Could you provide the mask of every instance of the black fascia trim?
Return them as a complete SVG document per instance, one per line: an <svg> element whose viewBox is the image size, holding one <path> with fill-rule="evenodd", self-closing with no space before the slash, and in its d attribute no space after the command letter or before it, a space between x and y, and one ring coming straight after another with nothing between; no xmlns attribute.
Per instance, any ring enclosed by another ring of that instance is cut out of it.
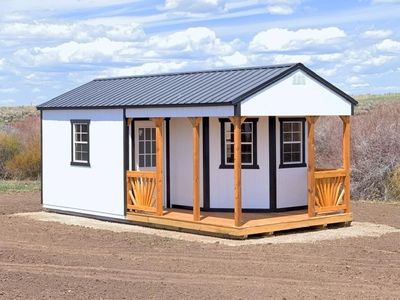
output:
<svg viewBox="0 0 400 300"><path fill-rule="evenodd" d="M253 164L249 165L246 165L242 163L241 169L259 169L258 161L257 159L258 145L257 138L258 140L257 124L259 119L257 118L246 118L245 122L252 122L253 124ZM221 160L221 164L219 165L219 169L233 169L235 165L229 165L225 164L225 142L224 123L229 122L231 121L227 118L219 118L220 126L220 142Z"/></svg>
<svg viewBox="0 0 400 300"><path fill-rule="evenodd" d="M306 119L303 117L300 117L296 118L279 118L280 126L280 142L279 140L280 146L280 163L279 167L280 169L287 168L298 168L307 167L307 165L305 161L305 142L306 144L305 137L305 123ZM286 122L284 121L291 121L302 122L302 152L302 162L300 163L286 164L283 163L283 131L282 122Z"/></svg>
<svg viewBox="0 0 400 300"><path fill-rule="evenodd" d="M168 209L169 208L171 204L170 191L170 119L168 118L165 119L166 137L166 203L167 201L166 205Z"/></svg>
<svg viewBox="0 0 400 300"><path fill-rule="evenodd" d="M298 70L302 70L311 77L327 87L328 88L348 101L353 105L358 105L358 103L355 99L338 88L324 79L308 68L301 63L297 63L283 72L267 81L261 84L249 91L234 99L231 103L235 105L241 102L262 90L273 84L294 72Z"/></svg>
<svg viewBox="0 0 400 300"><path fill-rule="evenodd" d="M357 101L352 97L341 90L320 76L310 69L303 65L304 64L298 63L299 67L298 68L306 73L311 77L318 81L334 92L341 96L351 103L353 105L358 105L358 101Z"/></svg>
<svg viewBox="0 0 400 300"><path fill-rule="evenodd" d="M90 167L90 120L88 119L72 119L70 120L71 126L71 161L70 165L73 166L81 166ZM83 162L77 162L73 161L73 141L74 143L73 134L73 125L76 123L87 123L88 125L88 161L87 163Z"/></svg>
<svg viewBox="0 0 400 300"><path fill-rule="evenodd" d="M40 203L42 206L43 202L43 113L44 112L40 111L40 151L41 159L40 172L41 188L41 192Z"/></svg>
<svg viewBox="0 0 400 300"><path fill-rule="evenodd" d="M205 209L209 209L210 207L210 154L209 131L209 117L203 117L202 120L202 131L203 137L202 135L203 141L202 140L203 151L203 208Z"/></svg>
<svg viewBox="0 0 400 300"><path fill-rule="evenodd" d="M274 116L270 116L268 120L269 122L268 126L269 130L269 191L270 205L270 209L274 211L277 207L277 181L276 158L276 119Z"/></svg>
<svg viewBox="0 0 400 300"><path fill-rule="evenodd" d="M123 200L124 206L124 214L126 217L127 209L127 201L124 199L127 199L127 184L126 175L127 171L129 168L129 162L128 158L129 152L129 145L128 141L129 133L127 120L126 115L126 111L127 110L123 109L123 187L124 191L123 192L124 196Z"/></svg>
<svg viewBox="0 0 400 300"><path fill-rule="evenodd" d="M210 103L204 103L182 104L168 104L146 105L111 105L109 106L105 105L83 106L37 106L36 109L39 110L81 110L104 109L124 109L147 108L168 108L193 107L216 106L234 106L230 100L226 102Z"/></svg>

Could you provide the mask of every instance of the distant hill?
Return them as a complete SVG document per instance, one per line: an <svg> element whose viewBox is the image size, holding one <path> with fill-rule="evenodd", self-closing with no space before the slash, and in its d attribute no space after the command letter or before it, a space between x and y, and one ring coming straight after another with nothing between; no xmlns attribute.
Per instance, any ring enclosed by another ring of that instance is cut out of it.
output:
<svg viewBox="0 0 400 300"><path fill-rule="evenodd" d="M0 107L0 128L4 126L25 118L25 117L35 115L39 115L39 113L34 106L18 106L14 107Z"/></svg>
<svg viewBox="0 0 400 300"><path fill-rule="evenodd" d="M400 93L390 93L386 94L378 94L376 95L372 94L368 94L352 96L359 102L359 104L356 108L356 114L361 114L365 113L369 111L376 106L383 103L389 102L400 101Z"/></svg>

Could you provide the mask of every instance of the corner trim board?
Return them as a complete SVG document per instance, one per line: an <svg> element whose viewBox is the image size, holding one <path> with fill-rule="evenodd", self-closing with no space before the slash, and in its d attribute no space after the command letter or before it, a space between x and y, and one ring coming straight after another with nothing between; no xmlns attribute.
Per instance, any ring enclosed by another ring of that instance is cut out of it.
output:
<svg viewBox="0 0 400 300"><path fill-rule="evenodd" d="M271 211L275 211L277 208L277 180L276 157L276 119L274 116L270 116L268 120L269 140L269 187L270 209Z"/></svg>
<svg viewBox="0 0 400 300"><path fill-rule="evenodd" d="M210 156L209 149L210 151L209 138L209 117L203 117L202 120L202 129L203 137L202 135L203 141L202 140L203 152L203 208L205 209L209 209L210 207Z"/></svg>

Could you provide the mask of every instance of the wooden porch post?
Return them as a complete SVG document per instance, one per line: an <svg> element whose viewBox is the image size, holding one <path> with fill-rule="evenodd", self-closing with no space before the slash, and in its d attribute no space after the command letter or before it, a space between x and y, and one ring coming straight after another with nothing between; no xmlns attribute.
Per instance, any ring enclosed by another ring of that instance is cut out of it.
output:
<svg viewBox="0 0 400 300"><path fill-rule="evenodd" d="M242 201L241 196L242 198L241 187L241 125L245 119L245 117L235 116L230 118L231 121L234 127L234 214L235 226L241 226L242 218Z"/></svg>
<svg viewBox="0 0 400 300"><path fill-rule="evenodd" d="M156 205L156 211L157 215L162 216L163 214L163 157L163 126L164 118L154 118L153 121L156 127L156 188L157 192Z"/></svg>
<svg viewBox="0 0 400 300"><path fill-rule="evenodd" d="M199 130L201 118L199 117L192 117L188 118L192 125L192 133L193 155L193 221L200 221L200 194L199 179L200 175L199 162Z"/></svg>
<svg viewBox="0 0 400 300"><path fill-rule="evenodd" d="M344 192L343 203L345 206L344 212L350 212L351 207L350 206L350 116L341 116L342 121L343 125L342 150L343 160L343 167L345 171L346 174L344 184Z"/></svg>
<svg viewBox="0 0 400 300"><path fill-rule="evenodd" d="M308 213L309 217L315 216L315 123L319 117L313 117L309 116L311 117L306 117L308 130L307 131L307 172L307 193Z"/></svg>

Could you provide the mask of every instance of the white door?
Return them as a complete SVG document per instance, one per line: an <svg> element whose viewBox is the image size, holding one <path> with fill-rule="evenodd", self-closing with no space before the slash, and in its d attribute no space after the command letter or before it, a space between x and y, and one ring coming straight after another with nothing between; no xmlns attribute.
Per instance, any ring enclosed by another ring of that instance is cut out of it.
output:
<svg viewBox="0 0 400 300"><path fill-rule="evenodd" d="M151 121L136 121L135 124L135 164L136 170L147 171L155 171L156 167L156 140L154 123Z"/></svg>

